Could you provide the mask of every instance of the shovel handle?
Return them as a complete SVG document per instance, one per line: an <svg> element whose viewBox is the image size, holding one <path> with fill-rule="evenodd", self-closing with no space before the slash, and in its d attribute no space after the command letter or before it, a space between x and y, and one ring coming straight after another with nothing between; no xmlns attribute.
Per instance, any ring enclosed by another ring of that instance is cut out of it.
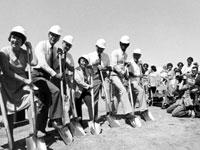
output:
<svg viewBox="0 0 200 150"><path fill-rule="evenodd" d="M36 126L36 110L34 100L34 95L33 86L30 86L30 89L29 89L31 97L31 103L32 117L32 121L33 131L36 136L37 131ZM28 75L29 81L30 79L32 83L31 67L31 63L30 56L31 49L29 48L27 48L27 62L28 60L27 65L28 71Z"/></svg>
<svg viewBox="0 0 200 150"><path fill-rule="evenodd" d="M132 111L134 111L134 107L133 98L132 89L131 82L129 76L129 72L128 67L126 67L126 71L128 78L128 82L129 88L128 86L129 90L130 96L132 108Z"/></svg>
<svg viewBox="0 0 200 150"><path fill-rule="evenodd" d="M93 88L90 90L91 95L92 109L93 119L94 117L94 92ZM93 86L93 78L91 74L90 79L91 85Z"/></svg>
<svg viewBox="0 0 200 150"><path fill-rule="evenodd" d="M107 92L106 89L105 81L103 77L102 71L100 69L100 74L103 86L104 94L105 92L106 102L107 105L110 113L111 110L111 106L109 104L109 97Z"/></svg>
<svg viewBox="0 0 200 150"><path fill-rule="evenodd" d="M64 84L63 80L65 80L66 82L65 74L64 74L63 73L63 69L62 58L62 54L64 54L60 52L58 53L59 61L59 72L63 74L64 76L63 77L62 81L61 79L60 82L60 88L62 101L63 115L62 120L63 118L63 124L66 124L68 120L68 118L67 113L68 113L66 109L65 110L66 101L66 97L64 93ZM67 87L66 88L67 90Z"/></svg>

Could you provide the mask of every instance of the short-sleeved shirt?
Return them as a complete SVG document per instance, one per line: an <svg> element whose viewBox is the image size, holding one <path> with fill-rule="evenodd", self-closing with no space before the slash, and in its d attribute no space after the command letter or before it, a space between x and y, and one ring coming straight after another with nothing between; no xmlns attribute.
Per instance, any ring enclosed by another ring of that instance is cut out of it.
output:
<svg viewBox="0 0 200 150"><path fill-rule="evenodd" d="M141 76L142 75L142 71L139 63L138 65L134 60L135 59L131 59L130 61L131 65L129 67L129 72L130 72L135 76L137 77L133 77L132 76L131 81L138 81L141 79L136 76Z"/></svg>
<svg viewBox="0 0 200 150"><path fill-rule="evenodd" d="M191 64L190 66L187 65L183 66L182 70L182 74L186 74L191 73L192 67L195 65Z"/></svg>
<svg viewBox="0 0 200 150"><path fill-rule="evenodd" d="M124 63L127 61L128 56L126 52L124 52L120 49L115 49L117 50L112 51L111 55L111 59L112 65L113 67L117 67L121 72L124 71L125 71ZM115 75L114 71L112 74Z"/></svg>
<svg viewBox="0 0 200 150"><path fill-rule="evenodd" d="M99 72L97 66L101 64L102 67L105 67L110 66L110 61L109 57L106 53L102 52L101 55L101 63L97 52L98 51L93 51L95 52L90 53L86 56L88 56L89 65L92 65L93 69L94 79L98 79L100 78L99 76ZM106 75L106 73L103 73L104 78Z"/></svg>

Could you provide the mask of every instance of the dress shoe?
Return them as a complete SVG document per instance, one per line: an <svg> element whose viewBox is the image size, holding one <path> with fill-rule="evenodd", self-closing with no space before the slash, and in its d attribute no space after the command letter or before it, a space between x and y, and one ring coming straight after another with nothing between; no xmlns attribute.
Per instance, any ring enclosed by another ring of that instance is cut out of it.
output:
<svg viewBox="0 0 200 150"><path fill-rule="evenodd" d="M153 116L149 110L144 110L146 111L142 111L141 114L141 118L146 121L154 121L155 120Z"/></svg>
<svg viewBox="0 0 200 150"><path fill-rule="evenodd" d="M62 120L60 119L52 119L54 120L49 120L48 127L52 127L56 129L59 129L63 127L62 122Z"/></svg>
<svg viewBox="0 0 200 150"><path fill-rule="evenodd" d="M136 127L135 118L135 116L131 114L127 114L126 116L125 114L125 121L126 123L134 128Z"/></svg>
<svg viewBox="0 0 200 150"><path fill-rule="evenodd" d="M134 128L136 127L135 119L134 118L130 119L132 118L126 118L125 123L126 121L126 125L127 124Z"/></svg>

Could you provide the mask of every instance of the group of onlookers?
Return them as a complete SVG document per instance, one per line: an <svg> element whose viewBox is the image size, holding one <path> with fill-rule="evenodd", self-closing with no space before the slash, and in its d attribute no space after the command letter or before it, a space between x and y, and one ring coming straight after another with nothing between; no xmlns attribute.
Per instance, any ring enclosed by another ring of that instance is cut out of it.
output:
<svg viewBox="0 0 200 150"><path fill-rule="evenodd" d="M187 62L184 66L184 62L179 62L176 67L175 65L174 67L172 63L168 63L167 65L163 66L163 68L160 72L156 71L156 67L152 65L148 72L147 68L147 73L149 85L148 86L149 91L148 95L149 99L149 103L151 104L156 101L161 102L161 106L163 109L167 109L167 113L172 113L172 116L177 117L199 117L199 107L200 109L199 100L199 92L200 94L199 80L200 76L199 71L199 66L197 62L193 62L193 58L188 56L187 61ZM147 66L149 65L147 64L143 64Z"/></svg>

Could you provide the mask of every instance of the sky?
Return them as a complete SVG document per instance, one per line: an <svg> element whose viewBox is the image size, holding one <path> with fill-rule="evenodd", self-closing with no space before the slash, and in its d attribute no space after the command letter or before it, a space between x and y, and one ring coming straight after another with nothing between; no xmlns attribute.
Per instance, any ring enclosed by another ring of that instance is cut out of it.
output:
<svg viewBox="0 0 200 150"><path fill-rule="evenodd" d="M134 48L140 48L142 52L142 60L152 65L161 66L171 61L175 65L180 61L186 63L187 57L192 56L196 62L200 63L200 0L70 0L0 0L0 47L6 46L9 44L7 39L10 31L14 26L19 25L23 26L27 31L28 40L30 40L34 48L40 40L46 40L49 28L53 25L59 24L62 29L62 37L57 46L61 48L61 42L63 37L68 34L72 35L74 38L74 43L70 53L74 56L75 63L82 54L87 54L96 50L95 45L97 39L102 38L106 39L106 47L105 52L110 55L113 50L119 47L119 40L122 35L128 35L130 38L130 45L127 50L130 60Z"/></svg>

